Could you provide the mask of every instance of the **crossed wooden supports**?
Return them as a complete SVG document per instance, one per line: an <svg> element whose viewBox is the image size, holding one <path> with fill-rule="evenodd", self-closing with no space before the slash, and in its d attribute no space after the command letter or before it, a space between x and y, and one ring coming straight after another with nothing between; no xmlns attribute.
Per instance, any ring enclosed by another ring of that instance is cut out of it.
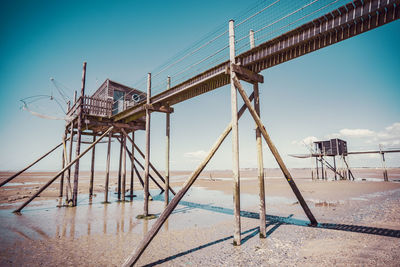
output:
<svg viewBox="0 0 400 267"><path fill-rule="evenodd" d="M258 102L258 83L261 75L254 73L237 65L232 64L230 69L232 82L234 86L239 92L245 103L236 114L238 119L240 118L246 109L248 109L258 128L258 132L265 140L268 146L300 204L310 221L310 226L315 226L318 224L296 185L290 173L282 159L260 119L258 103L253 107L250 102L256 97L256 102ZM230 122L212 147L207 155L197 168L190 176L181 189L170 202L150 230L139 244L135 252L130 255L125 261L124 266L133 266L138 260L149 244L158 232L164 223L193 184L219 148L225 139L232 130L234 122ZM255 91L248 97L237 76L241 77L245 76L245 80L253 81ZM265 202L264 195L260 196L261 201L260 220L260 233L264 232L265 238ZM237 218L235 218L236 227L235 228L235 235L238 231L240 239L240 213L235 204L235 215L238 214L239 220L239 225L237 225ZM260 188L263 194L264 189L263 185L264 179L262 175L262 189L260 181ZM257 138L257 143L261 142L261 138ZM240 240L237 244L240 244Z"/></svg>

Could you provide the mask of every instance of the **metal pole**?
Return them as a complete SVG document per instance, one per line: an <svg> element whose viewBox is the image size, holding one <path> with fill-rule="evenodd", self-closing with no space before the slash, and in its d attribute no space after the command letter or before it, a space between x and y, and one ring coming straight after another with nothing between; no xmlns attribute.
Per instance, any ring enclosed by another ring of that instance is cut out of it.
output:
<svg viewBox="0 0 400 267"><path fill-rule="evenodd" d="M235 64L235 41L234 24L234 20L229 20L229 40L231 72L230 74L231 94L231 107L232 129L232 162L233 178L234 182L233 186L234 214L235 225L234 226L234 236L233 245L241 245L241 229L240 206L240 184L239 149L238 124L237 107L237 92L234 83L235 72L233 72L233 64Z"/></svg>
<svg viewBox="0 0 400 267"><path fill-rule="evenodd" d="M149 173L150 151L150 111L147 107L146 112L146 140L145 161L145 166L144 187L144 216L148 216L148 212L149 190ZM151 73L148 73L147 88L147 97L146 102L149 106L150 103L151 91Z"/></svg>
<svg viewBox="0 0 400 267"><path fill-rule="evenodd" d="M82 127L83 109L85 90L86 68L87 63L85 61L83 64L82 78L81 93L78 115L77 121L78 119L77 125L78 123L77 135L76 154L76 158L78 158L80 153L81 137ZM78 188L79 170L79 161L78 159L75 165L74 179L73 198L73 206L77 205Z"/></svg>

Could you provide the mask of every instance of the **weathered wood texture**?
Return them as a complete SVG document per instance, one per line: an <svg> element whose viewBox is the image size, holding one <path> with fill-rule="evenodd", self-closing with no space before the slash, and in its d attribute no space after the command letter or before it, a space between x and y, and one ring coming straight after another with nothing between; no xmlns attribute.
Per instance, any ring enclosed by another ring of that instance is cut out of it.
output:
<svg viewBox="0 0 400 267"><path fill-rule="evenodd" d="M310 221L310 225L316 226L317 222L311 211L305 201L303 197L297 187L289 171L283 161L278 151L273 143L262 122L257 113L252 106L250 101L246 94L246 93L239 80L235 77L233 77L234 83L252 116L257 125L269 148L278 164L284 175L291 188L303 209Z"/></svg>
<svg viewBox="0 0 400 267"><path fill-rule="evenodd" d="M80 107L78 108L77 129L77 134L76 153L76 158L78 158L80 153L81 140L82 124L83 115L82 113L83 97L85 93L86 68L86 62L84 62L83 65L82 78L81 93L81 97L79 103ZM73 194L72 198L73 206L77 206L78 190L79 168L79 161L78 159L75 165L74 178Z"/></svg>
<svg viewBox="0 0 400 267"><path fill-rule="evenodd" d="M236 77L236 72L231 71L231 79L230 83L231 91L231 106L232 140L232 160L233 182L233 188L234 222L234 236L233 245L241 245L241 229L240 206L240 178L239 155L239 146L238 125L237 102L237 94L234 82L234 78ZM235 44L234 21L230 19L229 24L229 40L230 62L230 66L231 70L233 70L235 63Z"/></svg>
<svg viewBox="0 0 400 267"><path fill-rule="evenodd" d="M318 18L280 36L265 42L252 49L236 56L236 63L256 73L258 73L263 70L288 61L317 50L342 41L375 28L383 25L400 18L400 0L390 0L386 1L378 0L364 1L356 0L353 5L346 5L332 11ZM168 102L171 106L177 103L210 91L230 83L230 76L225 73L226 68L230 66L230 61L226 61L199 74L175 86L152 97L151 102L154 104L164 105ZM144 111L141 104L128 109L114 117L117 120L131 121L144 115Z"/></svg>
<svg viewBox="0 0 400 267"><path fill-rule="evenodd" d="M168 218L183 197L190 188L219 148L232 129L232 122L231 122L217 140L210 150L208 154L205 158L199 165L195 171L191 174L189 179L185 183L180 190L171 201L161 214L157 221L153 225L150 231L147 233L139 244L135 252L130 255L124 263L123 266L132 266L136 263L139 258L156 235L164 223ZM244 104L238 112L238 117L239 119L247 108ZM249 99L252 100L255 94L251 94Z"/></svg>
<svg viewBox="0 0 400 267"><path fill-rule="evenodd" d="M18 208L13 212L19 212L35 198L49 186L64 172L70 167L74 164L89 151L99 142L100 142L102 138L110 132L113 128L114 127L110 127L101 137L92 144L84 151L81 153L65 167L60 171L51 179L34 194L25 202Z"/></svg>

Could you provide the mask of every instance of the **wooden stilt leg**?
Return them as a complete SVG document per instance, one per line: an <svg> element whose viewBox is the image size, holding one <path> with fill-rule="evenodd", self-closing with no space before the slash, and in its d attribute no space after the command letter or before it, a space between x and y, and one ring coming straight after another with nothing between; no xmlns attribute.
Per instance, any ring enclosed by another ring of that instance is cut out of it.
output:
<svg viewBox="0 0 400 267"><path fill-rule="evenodd" d="M124 137L122 137L123 146L122 163L122 201L125 201L126 185L126 138Z"/></svg>
<svg viewBox="0 0 400 267"><path fill-rule="evenodd" d="M105 187L105 196L104 202L107 203L108 203L108 195L109 181L110 163L110 158L111 144L112 132L110 132L108 138L107 156L106 167Z"/></svg>
<svg viewBox="0 0 400 267"><path fill-rule="evenodd" d="M61 174L60 182L59 193L59 197L62 198L63 196L64 179L64 173ZM62 165L61 169L64 169L65 165L66 158L65 157L65 150L66 148L64 144L65 144L65 134L63 138L63 142L62 159Z"/></svg>
<svg viewBox="0 0 400 267"><path fill-rule="evenodd" d="M145 156L144 154L139 148L127 134L124 129L121 129L122 132L129 141L132 142L132 143L134 147L145 160ZM155 173L160 179L164 184L165 182L165 181L161 174L160 174L151 162L149 162L149 166ZM170 187L169 186L169 190L175 195L175 194L174 190ZM139 163L136 158L135 157L135 161ZM149 173L149 177L151 178L152 177ZM164 191L163 187L162 190L163 191ZM155 181L154 179L153 181ZM155 183L157 183L156 181Z"/></svg>
<svg viewBox="0 0 400 267"><path fill-rule="evenodd" d="M134 196L134 169L135 167L134 162L135 161L131 160L131 172L130 189L130 199L132 200ZM134 147L132 143L132 157L134 157ZM134 140L134 130L132 133L132 140Z"/></svg>
<svg viewBox="0 0 400 267"><path fill-rule="evenodd" d="M90 180L89 193L89 197L92 197L93 195L94 178L94 174L95 156L95 146L92 151L91 165ZM96 138L95 132L93 132L93 142L95 142Z"/></svg>
<svg viewBox="0 0 400 267"><path fill-rule="evenodd" d="M241 229L240 206L240 180L239 157L239 146L238 127L237 104L237 94L236 89L234 83L235 72L231 71L231 105L232 127L232 161L233 181L234 179L233 188L234 212L234 236L233 245L241 245ZM230 19L229 24L229 42L230 52L231 70L233 69L232 66L235 62L235 42L234 25L234 21Z"/></svg>
<svg viewBox="0 0 400 267"><path fill-rule="evenodd" d="M310 221L311 225L315 226L318 224L316 220L297 187L292 177L270 137L262 123L261 120L252 106L248 97L247 97L246 93L239 80L235 77L233 77L234 83L251 114L256 123L260 130L266 142L277 162L291 188L298 200L303 209Z"/></svg>
<svg viewBox="0 0 400 267"><path fill-rule="evenodd" d="M337 176L336 161L335 156L333 156L334 170L334 176L335 180L337 180Z"/></svg>
<svg viewBox="0 0 400 267"><path fill-rule="evenodd" d="M82 83L79 110L77 122L78 126L77 133L76 156L76 158L78 158L80 154L81 138L82 127L83 109L83 104L84 104L83 100L85 93L84 94L85 89L86 67L86 62L83 63ZM73 206L77 205L78 190L79 168L79 160L78 160L75 165L74 179L73 196Z"/></svg>
<svg viewBox="0 0 400 267"><path fill-rule="evenodd" d="M146 140L145 161L145 167L144 188L144 208L143 215L147 217L149 213L148 209L149 193L149 173L150 151L150 110L146 108ZM148 106L150 104L151 90L151 75L149 72L148 76L147 97L147 102Z"/></svg>
<svg viewBox="0 0 400 267"><path fill-rule="evenodd" d="M70 137L69 152L68 156L69 156L68 162L71 162L72 158L73 146L74 128L74 123L75 122L71 121L70 126ZM68 195L68 190L69 190L72 199L72 195L71 178L71 168L68 168L67 173L67 177L68 177L67 181L66 190L66 203L67 201L67 204L70 199Z"/></svg>
<svg viewBox="0 0 400 267"><path fill-rule="evenodd" d="M76 158L68 164L65 168L60 171L51 179L34 194L25 202L17 209L13 212L18 213L35 198L49 186L64 172L70 167L74 164L89 151L99 142L101 141L103 137L109 133L113 129L113 125L102 135L101 135L97 141L93 143L84 151Z"/></svg>
<svg viewBox="0 0 400 267"><path fill-rule="evenodd" d="M153 225L151 229L144 237L137 247L136 251L130 255L124 263L123 266L133 266L138 260L147 247L156 235L180 201L196 180L200 174L214 155L232 129L232 121L217 140L210 150L207 156L190 176L190 177L185 183L182 188L175 196L161 214L157 221ZM238 112L238 117L239 119L246 109L244 104ZM251 102L255 94L251 94L249 98Z"/></svg>
<svg viewBox="0 0 400 267"><path fill-rule="evenodd" d="M170 172L169 168L170 152L170 115L168 112L166 115L166 156L165 160L166 164L165 175L165 202L164 200L165 207L168 205L169 201L169 178Z"/></svg>
<svg viewBox="0 0 400 267"><path fill-rule="evenodd" d="M164 192L164 188L159 184L151 174L149 174L149 177L156 185L161 191L161 193ZM139 166L142 170L145 170L145 168L135 157L134 160ZM126 146L126 150L129 156L131 153L127 147ZM117 140L120 142L122 142L119 139Z"/></svg>
<svg viewBox="0 0 400 267"><path fill-rule="evenodd" d="M266 216L265 197L264 174L263 158L261 133L258 127L256 129L257 156L258 162L258 173L259 187L260 209L260 231L259 235L261 239L266 237ZM258 84L253 84L254 96L254 108L257 114L260 116L259 93Z"/></svg>
<svg viewBox="0 0 400 267"><path fill-rule="evenodd" d="M123 142L121 139L120 143L121 147L120 145L119 163L118 175L117 188L118 200L122 199L121 198L121 183L122 167L122 160L123 146Z"/></svg>

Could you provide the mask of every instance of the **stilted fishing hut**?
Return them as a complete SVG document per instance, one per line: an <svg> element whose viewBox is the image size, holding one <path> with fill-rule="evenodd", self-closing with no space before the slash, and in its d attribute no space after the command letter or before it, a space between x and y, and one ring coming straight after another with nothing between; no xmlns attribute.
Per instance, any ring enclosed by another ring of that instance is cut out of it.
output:
<svg viewBox="0 0 400 267"><path fill-rule="evenodd" d="M264 83L264 78L259 72L355 36L398 19L400 15L398 1L392 0L385 1L372 0L368 1L354 1L338 7L325 14L318 13L322 8L308 9L314 1L293 11L275 21L265 24L263 19L255 19L262 11L281 12L280 6L272 7L278 0L235 25L234 20L230 20L226 30L222 33L198 47L196 51L220 39L222 46L199 58L180 69L179 74L186 70L197 70L180 78L178 83L171 87L169 77L167 81L167 89L151 97L152 77L148 72L146 94L136 91L144 98L135 103L134 88L130 96L123 86L110 81L103 84L97 96L85 97L85 86L86 62L83 66L81 93L68 112L63 142L21 171L4 181L0 186L14 178L58 147L63 145L63 168L30 198L15 211L20 211L60 176L62 180L66 177L68 190L66 194L72 192L72 206L77 204L79 169L79 159L94 147L99 141L108 135L107 165L105 183L108 191L110 152L110 141L113 137L121 143L118 189L120 199L125 200L126 172L126 153L133 163L140 164L135 160L135 150L145 159L143 184L144 194L143 217L149 216L149 177L165 192L165 208L133 252L127 258L124 265L131 266L135 264L165 222L207 165L228 135L232 132L232 159L234 227L233 236L233 245L241 245L240 184L238 121L247 109L257 127L255 136L257 151L259 191L260 202L259 223L260 238L266 238L266 218L262 138L264 139L290 187L310 222L311 227L319 225L303 197L286 165L281 157L260 117L259 83ZM203 160L188 178L169 203L169 191L175 193L169 186L169 135L171 106L226 85L230 85L230 97L231 119ZM166 155L165 180L150 162L150 116L152 112L166 112ZM139 149L134 141L135 130L145 130L146 141L144 153ZM81 135L93 135L93 142L86 150L80 152ZM268 28L276 23L283 23L286 18L287 26L279 26L282 32ZM73 190L70 185L70 168L75 163ZM72 143L76 134L76 157L72 160ZM162 188L150 174L150 168L164 184ZM249 27L253 21L263 21L256 31ZM243 86L244 81L249 83L252 89L249 96ZM94 154L92 154L91 187L92 192L94 165ZM238 109L238 93L244 104ZM285 4L291 8L295 6L296 0ZM273 13L263 13L266 18L275 17ZM182 57L178 62L195 53L192 51ZM130 152L126 141L131 141L132 147ZM66 142L70 143L69 154L67 154ZM212 60L202 68L201 63ZM238 28L241 35L235 36L235 32ZM311 20L301 25L304 18ZM141 178L134 165L135 173ZM303 17L289 17L296 14ZM59 195L63 194L61 186ZM224 56L219 55L224 52Z"/></svg>

